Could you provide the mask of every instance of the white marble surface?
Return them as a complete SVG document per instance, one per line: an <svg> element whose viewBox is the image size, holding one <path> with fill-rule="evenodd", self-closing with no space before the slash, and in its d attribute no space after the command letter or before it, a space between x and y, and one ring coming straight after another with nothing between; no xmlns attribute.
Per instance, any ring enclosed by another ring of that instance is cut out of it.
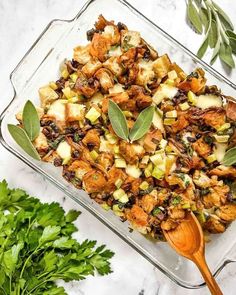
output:
<svg viewBox="0 0 236 295"><path fill-rule="evenodd" d="M64 197L63 193L55 188L41 176L33 171L23 163L0 146L0 178L6 178L11 186L22 187L32 194L45 201L58 200L66 210L76 207L83 212L77 223L80 229L78 239L88 238L97 239L99 243L106 243L116 254L112 262L113 274L105 277L91 277L82 282L65 285L69 295L92 295L96 292L96 295L171 295L202 295L209 294L206 288L198 290L187 290L177 286L156 269L154 267L92 216L79 207L71 200ZM85 2L84 0L68 0L64 1L58 0L0 0L0 87L1 91L0 106L0 112L7 105L13 95L8 77L11 71L33 42L51 19L58 18L70 19L77 13ZM192 32L185 22L185 0L129 0L129 2L140 10L159 25L187 47L195 52L199 45L201 38ZM234 264L226 268L218 277L218 281L225 295L235 295L236 265ZM236 2L229 0L215 0L228 12L236 26ZM236 78L236 71L226 72L219 61L213 66L218 70L228 76L233 82Z"/></svg>

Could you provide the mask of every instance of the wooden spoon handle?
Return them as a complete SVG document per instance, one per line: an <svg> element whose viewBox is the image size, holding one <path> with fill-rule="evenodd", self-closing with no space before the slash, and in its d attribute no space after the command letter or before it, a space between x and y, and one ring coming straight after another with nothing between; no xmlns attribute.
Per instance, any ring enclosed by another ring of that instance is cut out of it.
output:
<svg viewBox="0 0 236 295"><path fill-rule="evenodd" d="M210 291L212 295L223 295L222 291L220 290L219 286L216 281L211 272L206 262L204 255L198 252L194 254L193 262L196 264L200 271Z"/></svg>

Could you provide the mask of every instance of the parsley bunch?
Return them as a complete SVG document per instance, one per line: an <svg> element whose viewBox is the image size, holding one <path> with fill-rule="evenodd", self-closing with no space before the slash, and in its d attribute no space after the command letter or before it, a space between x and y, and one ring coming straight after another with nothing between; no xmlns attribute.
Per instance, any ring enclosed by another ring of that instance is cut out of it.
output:
<svg viewBox="0 0 236 295"><path fill-rule="evenodd" d="M20 189L9 189L6 180L0 183L0 295L25 295L29 294L52 295L61 295L66 294L64 288L56 285L55 280L62 279L67 282L73 280L82 280L88 275L94 275L95 271L102 275L110 273L111 271L109 259L114 255L110 250L106 250L104 245L95 249L96 241L92 241L86 240L81 243L72 238L72 234L78 230L73 223L81 213L74 210L69 211L66 215L64 211L58 203L42 204L38 199L31 197L24 191Z"/></svg>

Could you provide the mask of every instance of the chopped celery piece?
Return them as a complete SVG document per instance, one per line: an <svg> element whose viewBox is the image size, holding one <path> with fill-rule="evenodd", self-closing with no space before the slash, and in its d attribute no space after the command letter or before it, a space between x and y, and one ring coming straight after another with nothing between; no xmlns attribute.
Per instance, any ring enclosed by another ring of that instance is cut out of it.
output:
<svg viewBox="0 0 236 295"><path fill-rule="evenodd" d="M119 146L114 146L114 153L117 154L119 153Z"/></svg>
<svg viewBox="0 0 236 295"><path fill-rule="evenodd" d="M140 185L139 188L142 190L147 190L149 187L149 183L147 181L143 181Z"/></svg>
<svg viewBox="0 0 236 295"><path fill-rule="evenodd" d="M116 204L114 205L113 205L112 209L117 216L123 216L123 214L122 209L118 206L120 205Z"/></svg>
<svg viewBox="0 0 236 295"><path fill-rule="evenodd" d="M189 102L193 105L196 105L197 103L197 99L195 94L191 91L189 91L188 94L188 98Z"/></svg>
<svg viewBox="0 0 236 295"><path fill-rule="evenodd" d="M117 190L113 192L113 196L115 200L119 200L122 196L126 195L126 194L124 190L120 188L120 189Z"/></svg>
<svg viewBox="0 0 236 295"><path fill-rule="evenodd" d="M207 157L207 162L210 163L211 163L217 160L216 157L216 155L214 154L212 154Z"/></svg>
<svg viewBox="0 0 236 295"><path fill-rule="evenodd" d="M217 142L220 143L224 143L228 142L230 136L228 135L217 135L215 134L214 136Z"/></svg>
<svg viewBox="0 0 236 295"><path fill-rule="evenodd" d="M64 165L68 164L69 160L70 162L71 157L70 156L66 158L65 157L62 163L62 165Z"/></svg>
<svg viewBox="0 0 236 295"><path fill-rule="evenodd" d="M71 80L75 83L78 77L78 74L76 73L74 73L70 75Z"/></svg>
<svg viewBox="0 0 236 295"><path fill-rule="evenodd" d="M154 165L158 165L163 163L164 160L163 155L163 154L156 154L152 156L151 155L150 159L153 163Z"/></svg>
<svg viewBox="0 0 236 295"><path fill-rule="evenodd" d="M101 116L100 112L99 112L93 107L91 107L91 108L85 116L86 118L90 120L91 123L93 123Z"/></svg>
<svg viewBox="0 0 236 295"><path fill-rule="evenodd" d="M186 102L183 103L179 105L182 111L184 111L190 108L190 105Z"/></svg>
<svg viewBox="0 0 236 295"><path fill-rule="evenodd" d="M115 167L118 168L126 168L127 167L126 162L124 159L118 158L116 159L115 160Z"/></svg>
<svg viewBox="0 0 236 295"><path fill-rule="evenodd" d="M204 213L203 212L199 212L198 217L198 218L200 222L201 223L205 223L206 222L206 218Z"/></svg>
<svg viewBox="0 0 236 295"><path fill-rule="evenodd" d="M191 207L190 203L188 202L187 202L183 204L182 207L184 209L190 209Z"/></svg>
<svg viewBox="0 0 236 295"><path fill-rule="evenodd" d="M175 81L172 79L167 79L165 82L165 84L172 86L175 86Z"/></svg>
<svg viewBox="0 0 236 295"><path fill-rule="evenodd" d="M175 123L175 119L173 118L168 118L164 119L164 125L173 125L171 124Z"/></svg>
<svg viewBox="0 0 236 295"><path fill-rule="evenodd" d="M119 198L119 202L123 203L127 203L129 200L128 196L127 195L126 193L124 196L123 194L123 196Z"/></svg>
<svg viewBox="0 0 236 295"><path fill-rule="evenodd" d="M133 114L129 111L123 111L123 115L124 113L125 117L130 118L134 117L133 116Z"/></svg>
<svg viewBox="0 0 236 295"><path fill-rule="evenodd" d="M54 82L50 82L49 84L50 88L53 88L51 89L56 90L58 88L56 83Z"/></svg>
<svg viewBox="0 0 236 295"><path fill-rule="evenodd" d="M61 72L61 76L65 79L67 79L69 75L69 73L67 69L65 67Z"/></svg>
<svg viewBox="0 0 236 295"><path fill-rule="evenodd" d="M152 175L153 165L152 163L149 163L147 167L145 168L144 173L146 177L150 177Z"/></svg>
<svg viewBox="0 0 236 295"><path fill-rule="evenodd" d="M169 111L165 113L165 116L168 118L177 118L177 111L175 110L171 110L173 111Z"/></svg>
<svg viewBox="0 0 236 295"><path fill-rule="evenodd" d="M116 144L117 142L117 137L114 135L110 133L109 133L105 134L105 136L106 138L110 144Z"/></svg>
<svg viewBox="0 0 236 295"><path fill-rule="evenodd" d="M107 211L111 209L111 208L108 204L104 203L100 205L102 206L101 207Z"/></svg>
<svg viewBox="0 0 236 295"><path fill-rule="evenodd" d="M75 97L78 95L73 91L72 91L70 87L65 87L62 91L64 95L67 99L72 99L70 98Z"/></svg>
<svg viewBox="0 0 236 295"><path fill-rule="evenodd" d="M152 172L152 176L157 179L162 179L164 176L165 172L156 166L154 166L154 168Z"/></svg>
<svg viewBox="0 0 236 295"><path fill-rule="evenodd" d="M73 96L75 97L68 98L68 102L73 103L75 103L79 101L78 97L77 96Z"/></svg>
<svg viewBox="0 0 236 295"><path fill-rule="evenodd" d="M98 154L95 150L92 150L90 153L90 155L94 161L97 159L99 155Z"/></svg>
<svg viewBox="0 0 236 295"><path fill-rule="evenodd" d="M231 126L231 124L229 123L224 123L224 124L220 126L217 130L219 132L225 131L226 130L230 128Z"/></svg>
<svg viewBox="0 0 236 295"><path fill-rule="evenodd" d="M122 179L117 179L115 183L115 186L119 189L121 186L123 182Z"/></svg>

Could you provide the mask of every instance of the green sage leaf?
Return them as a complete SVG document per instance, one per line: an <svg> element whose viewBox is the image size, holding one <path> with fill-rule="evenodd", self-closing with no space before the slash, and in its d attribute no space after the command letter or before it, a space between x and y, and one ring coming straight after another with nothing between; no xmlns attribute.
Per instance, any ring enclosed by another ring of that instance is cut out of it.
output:
<svg viewBox="0 0 236 295"><path fill-rule="evenodd" d="M35 140L38 135L39 135L40 129L40 122L38 114L36 109L32 102L28 100L25 105L23 111L23 126L31 141Z"/></svg>
<svg viewBox="0 0 236 295"><path fill-rule="evenodd" d="M197 10L192 1L193 0L189 0L187 6L187 15L189 20L198 33L202 34L202 24L200 16Z"/></svg>
<svg viewBox="0 0 236 295"><path fill-rule="evenodd" d="M149 106L140 113L134 125L130 131L129 137L131 141L134 141L139 139L145 135L148 131L152 123L152 120L154 115L155 107L153 106Z"/></svg>
<svg viewBox="0 0 236 295"><path fill-rule="evenodd" d="M224 20L228 25L228 27L232 30L234 30L234 26L227 14L214 2L212 2L218 13L220 18Z"/></svg>
<svg viewBox="0 0 236 295"><path fill-rule="evenodd" d="M204 55L208 47L208 38L206 38L199 49L197 53L197 56L200 58L202 58Z"/></svg>
<svg viewBox="0 0 236 295"><path fill-rule="evenodd" d="M223 159L222 164L226 166L230 166L236 163L236 147L229 149L225 154L225 155Z"/></svg>
<svg viewBox="0 0 236 295"><path fill-rule="evenodd" d="M230 37L229 39L231 48L232 48L232 53L235 54L236 54L236 39Z"/></svg>
<svg viewBox="0 0 236 295"><path fill-rule="evenodd" d="M202 7L201 7L200 11L199 9L200 18L204 27L205 27L205 31L207 31L208 27L210 23L209 24L208 13L207 9L206 9Z"/></svg>
<svg viewBox="0 0 236 295"><path fill-rule="evenodd" d="M108 115L113 129L116 134L121 138L127 141L128 141L128 136L129 132L127 122L125 117L122 111L116 103L111 100L109 100L108 111Z"/></svg>
<svg viewBox="0 0 236 295"><path fill-rule="evenodd" d="M232 55L232 50L230 46L224 43L222 43L220 47L220 50L219 55L221 60L231 68L234 68L235 67L235 63Z"/></svg>
<svg viewBox="0 0 236 295"><path fill-rule="evenodd" d="M208 34L209 42L210 49L211 48L215 48L217 42L218 36L218 34L216 22L215 20L212 20L211 26Z"/></svg>
<svg viewBox="0 0 236 295"><path fill-rule="evenodd" d="M8 130L11 135L18 145L29 155L33 158L37 160L40 160L40 157L37 151L33 145L24 129L21 128L17 126L10 124L8 124Z"/></svg>
<svg viewBox="0 0 236 295"><path fill-rule="evenodd" d="M219 38L214 49L210 63L211 65L214 64L214 63L216 60L218 56L220 49L220 47L221 43Z"/></svg>

